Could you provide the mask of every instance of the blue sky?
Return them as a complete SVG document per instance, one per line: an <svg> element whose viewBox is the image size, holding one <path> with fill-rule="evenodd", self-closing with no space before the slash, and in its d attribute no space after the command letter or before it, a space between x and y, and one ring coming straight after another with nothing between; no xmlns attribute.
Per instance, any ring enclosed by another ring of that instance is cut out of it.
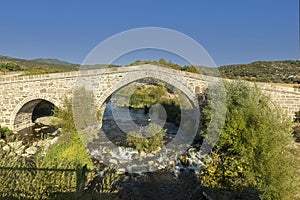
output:
<svg viewBox="0 0 300 200"><path fill-rule="evenodd" d="M49 1L31 0L2 0L0 6L0 55L30 59L41 57L60 59L75 63L81 63L91 50L102 41L115 34L129 29L143 27L160 27L172 29L186 34L198 42L206 49L217 65L221 65L237 63L247 63L259 60L276 60L299 59L299 9L298 0L247 0L243 1L233 0L198 0L182 1L136 0L118 1L114 0L108 1L74 1L53 0ZM137 54L135 58L144 59L155 59L159 56L150 52L142 54ZM172 55L163 54L167 60L172 60ZM129 59L135 59L134 56Z"/></svg>

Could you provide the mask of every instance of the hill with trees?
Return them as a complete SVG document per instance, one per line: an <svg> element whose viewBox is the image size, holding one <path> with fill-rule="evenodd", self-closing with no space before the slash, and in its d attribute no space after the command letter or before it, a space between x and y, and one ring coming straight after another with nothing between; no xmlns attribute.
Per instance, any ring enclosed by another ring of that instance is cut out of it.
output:
<svg viewBox="0 0 300 200"><path fill-rule="evenodd" d="M231 79L239 79L251 81L262 82L288 83L291 84L300 84L300 61L298 60L295 61L291 60L284 61L261 61L255 62L248 64L242 64L223 66L219 67L219 70L222 76Z"/></svg>

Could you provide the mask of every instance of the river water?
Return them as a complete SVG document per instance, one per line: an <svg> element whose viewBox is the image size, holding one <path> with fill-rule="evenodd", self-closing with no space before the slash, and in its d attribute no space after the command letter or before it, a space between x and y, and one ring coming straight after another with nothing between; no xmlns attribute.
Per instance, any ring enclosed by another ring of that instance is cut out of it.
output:
<svg viewBox="0 0 300 200"><path fill-rule="evenodd" d="M167 130L167 133L164 138L166 142L170 141L176 134L178 130L178 127L172 123L159 119L159 117L148 114L150 113L145 114L144 109L130 109L127 107L119 107L115 105L112 101L109 101L106 106L103 116L102 125L102 130L109 139L117 145L126 145L126 134L131 131L144 127L150 124L150 123L159 124L162 128Z"/></svg>
<svg viewBox="0 0 300 200"><path fill-rule="evenodd" d="M136 199L140 200L149 199L179 200L186 199L206 199L203 195L201 185L192 170L188 169L181 169L175 173L172 169L164 169L151 172L146 172L136 175L126 173L123 175L119 184L121 189L118 195L120 199ZM178 127L172 123L165 122L154 116L144 112L144 109L129 109L126 107L117 107L111 100L107 105L103 115L102 130L112 143L121 146L126 146L126 131L136 125L141 127L149 125L149 123L153 123L160 124L165 129L167 129L167 133L164 138L165 142L171 141L178 131Z"/></svg>

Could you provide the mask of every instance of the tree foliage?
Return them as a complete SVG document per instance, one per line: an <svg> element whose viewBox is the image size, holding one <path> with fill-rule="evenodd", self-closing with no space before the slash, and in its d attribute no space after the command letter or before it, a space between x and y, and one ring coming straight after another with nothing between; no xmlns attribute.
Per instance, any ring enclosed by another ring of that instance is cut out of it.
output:
<svg viewBox="0 0 300 200"><path fill-rule="evenodd" d="M269 98L262 94L258 88L252 88L243 82L225 83L227 95L227 110L225 124L223 128L219 139L213 150L206 159L200 177L204 185L213 189L230 190L240 194L246 190L254 193L258 192L261 199L293 199L297 186L293 183L297 183L296 176L295 157L289 150L289 146L293 141L291 133L291 124L288 119L277 109L270 106ZM209 119L214 113L210 112L212 104L208 104L204 110ZM205 137L205 133L201 136ZM210 101L208 96L208 102Z"/></svg>

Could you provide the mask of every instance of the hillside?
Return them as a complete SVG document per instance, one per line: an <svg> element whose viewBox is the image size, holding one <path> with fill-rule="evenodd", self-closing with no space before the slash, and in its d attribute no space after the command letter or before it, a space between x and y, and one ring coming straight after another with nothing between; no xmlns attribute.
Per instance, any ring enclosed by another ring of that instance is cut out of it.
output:
<svg viewBox="0 0 300 200"><path fill-rule="evenodd" d="M220 76L224 78L233 79L239 79L258 82L268 82L279 83L296 84L300 84L300 61L298 60L294 61L290 60L282 61L259 61L248 64L241 64L221 66L217 68L213 68L201 66L181 66L177 64L170 62L165 61L163 58L158 61L142 61L138 60L130 65L145 64L152 64L170 68L177 70L185 71L189 72L198 73L211 76Z"/></svg>
<svg viewBox="0 0 300 200"><path fill-rule="evenodd" d="M68 62L60 61L60 63L50 63L48 58L48 62L42 62L44 59L30 60L22 59L18 58L14 58L6 56L0 56L0 63L14 63L19 65L23 67L29 67L48 68L54 68L68 70L73 70L77 69L79 65L75 64L69 64L71 63L65 64L63 63L67 63ZM51 60L55 60L57 59L53 59ZM45 60L47 60L46 58Z"/></svg>
<svg viewBox="0 0 300 200"><path fill-rule="evenodd" d="M58 65L67 65L69 66L74 64L68 62L57 59L49 58L36 58L38 59L34 59L30 61L41 63L53 64Z"/></svg>
<svg viewBox="0 0 300 200"><path fill-rule="evenodd" d="M16 73L18 74L16 75L31 75L48 73L52 73L69 71L73 71L79 69L79 65L67 63L68 62L61 61L54 59L45 59L29 60L17 58L14 58L6 56L0 56L0 75L10 75Z"/></svg>
<svg viewBox="0 0 300 200"><path fill-rule="evenodd" d="M290 60L284 61L263 61L255 62L248 64L242 64L223 66L219 67L219 69L221 76L231 79L241 79L250 81L265 82L283 83L294 84L300 84L300 61L298 60L294 61Z"/></svg>

